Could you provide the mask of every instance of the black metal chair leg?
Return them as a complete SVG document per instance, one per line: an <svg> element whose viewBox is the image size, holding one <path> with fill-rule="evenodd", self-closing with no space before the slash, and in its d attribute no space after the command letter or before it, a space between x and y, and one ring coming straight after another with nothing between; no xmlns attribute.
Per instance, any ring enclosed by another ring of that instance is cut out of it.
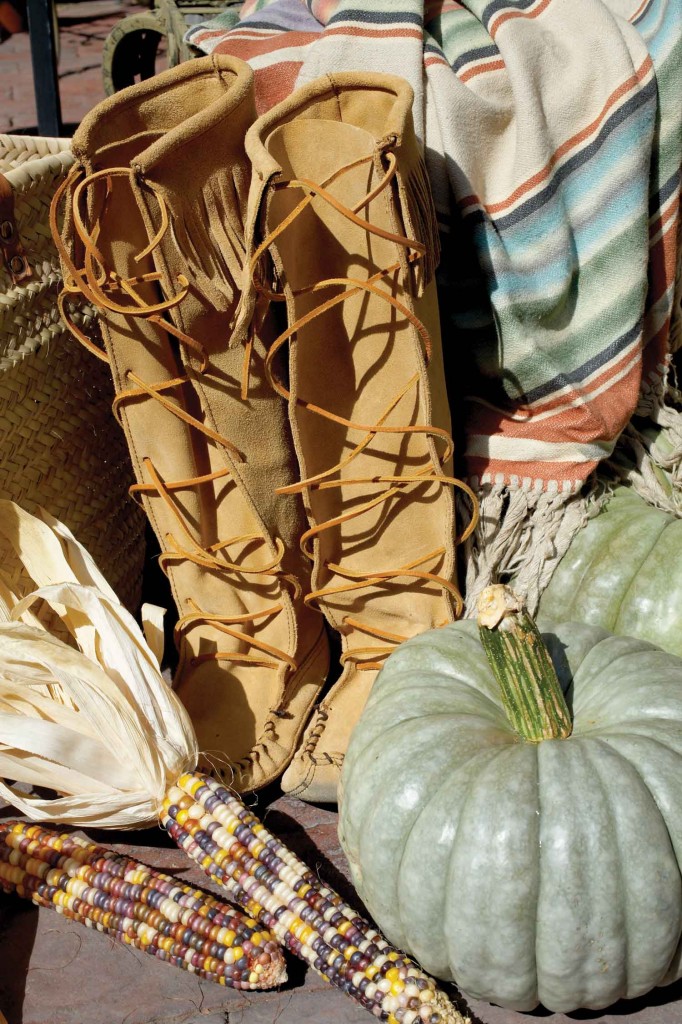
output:
<svg viewBox="0 0 682 1024"><path fill-rule="evenodd" d="M27 10L39 134L43 136L60 136L63 131L57 69L57 54L52 5L53 0L27 0Z"/></svg>

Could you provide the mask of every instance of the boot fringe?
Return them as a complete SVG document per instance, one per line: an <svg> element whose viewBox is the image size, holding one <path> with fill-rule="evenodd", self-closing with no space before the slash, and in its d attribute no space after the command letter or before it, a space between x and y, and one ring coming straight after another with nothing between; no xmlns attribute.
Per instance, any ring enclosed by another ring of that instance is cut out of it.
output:
<svg viewBox="0 0 682 1024"><path fill-rule="evenodd" d="M240 297L235 313L229 345L231 348L246 345L250 335L260 295L254 282L251 263L254 254L263 236L263 224L265 220L267 207L267 193L264 189L259 196L252 219L248 221L244 230L244 254L242 268L237 279L240 289ZM272 259L266 251L261 259L260 268L267 265L268 271L272 273Z"/></svg>
<svg viewBox="0 0 682 1024"><path fill-rule="evenodd" d="M424 159L420 154L408 161L405 155L401 152L396 176L398 199L407 236L422 243L426 248L425 256L415 264L414 277L415 294L420 297L425 288L433 278L440 259L440 238L437 217L428 173Z"/></svg>
<svg viewBox="0 0 682 1024"><path fill-rule="evenodd" d="M179 211L174 210L171 216L171 230L175 243L186 258L190 278L206 299L216 310L227 311L232 307L242 278L245 256L244 227L233 213L239 207L240 199L238 183L232 174L224 173L211 179L191 203L184 203Z"/></svg>

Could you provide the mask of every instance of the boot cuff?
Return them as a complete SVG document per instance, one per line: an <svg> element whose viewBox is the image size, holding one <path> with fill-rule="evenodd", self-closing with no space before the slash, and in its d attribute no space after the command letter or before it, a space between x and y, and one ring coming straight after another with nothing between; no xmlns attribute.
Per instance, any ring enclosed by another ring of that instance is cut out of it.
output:
<svg viewBox="0 0 682 1024"><path fill-rule="evenodd" d="M175 150L185 142L198 140L202 133L241 105L253 107L253 71L244 61L225 55L212 55L187 62L121 91L98 104L82 121L72 140L72 150L79 161L96 169L98 154L108 154L104 165L112 165L111 150L120 147L140 153L144 151L145 165L153 165L171 147ZM253 111L244 127L254 119Z"/></svg>
<svg viewBox="0 0 682 1024"><path fill-rule="evenodd" d="M247 132L245 146L256 173L264 181L280 171L277 161L267 152L266 141L269 134L279 126L293 119L326 119L351 124L366 131L379 143L388 137L394 138L399 146L405 130L412 127L411 111L414 91L406 80L390 74L363 72L341 72L326 75L297 90L288 98L260 117Z"/></svg>

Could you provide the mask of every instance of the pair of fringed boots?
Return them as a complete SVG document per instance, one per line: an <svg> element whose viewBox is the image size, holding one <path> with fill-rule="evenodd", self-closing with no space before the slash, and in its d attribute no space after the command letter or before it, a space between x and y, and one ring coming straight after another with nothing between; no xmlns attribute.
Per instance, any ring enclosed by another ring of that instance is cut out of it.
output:
<svg viewBox="0 0 682 1024"><path fill-rule="evenodd" d="M103 346L80 333L80 340L111 365L116 394L114 409L127 437L137 481L133 488L157 535L179 615L175 635L180 657L174 683L193 720L205 761L239 791L256 789L281 776L284 790L311 801L334 801L346 745L384 658L405 638L450 621L461 606L455 580L455 524L449 426L433 275L438 237L428 183L411 120L412 91L403 80L386 75L343 74L324 76L257 119L251 69L237 59L215 56L189 62L107 99L86 116L72 142L76 163L53 205L53 228L65 270L61 309L68 323L72 300L82 295L99 310ZM324 620L341 636L341 675L325 693L330 658Z"/></svg>

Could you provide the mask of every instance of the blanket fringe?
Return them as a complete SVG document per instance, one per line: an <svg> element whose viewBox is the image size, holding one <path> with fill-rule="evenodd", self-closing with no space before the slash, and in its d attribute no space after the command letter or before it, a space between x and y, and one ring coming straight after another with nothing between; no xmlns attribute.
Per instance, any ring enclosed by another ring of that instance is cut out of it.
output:
<svg viewBox="0 0 682 1024"><path fill-rule="evenodd" d="M682 518L682 391L679 386L676 364L682 352L682 223L681 219L677 270L670 329L668 358L655 377L641 383L638 405L632 418L618 440L612 454L578 492L542 491L499 483L473 484L480 500L480 519L477 528L464 546L466 562L466 616L475 616L478 595L486 585L509 581L533 612L558 563L578 531L604 507L615 485L622 483L629 485L650 504Z"/></svg>
<svg viewBox="0 0 682 1024"><path fill-rule="evenodd" d="M469 618L475 615L478 596L485 587L494 583L511 583L532 614L536 610L542 593L575 534L597 510L595 498L569 491L540 491L498 483L487 483L476 488L480 504L480 518L476 529L465 545L466 571L466 596L465 613Z"/></svg>
<svg viewBox="0 0 682 1024"><path fill-rule="evenodd" d="M653 384L642 383L640 401L634 416L623 432L610 459L606 462L604 468L607 473L630 486L651 505L682 518L682 393L678 388L674 363L672 356L666 367L662 367L662 377Z"/></svg>
<svg viewBox="0 0 682 1024"><path fill-rule="evenodd" d="M660 375L650 382L642 382L638 406L632 419L620 437L613 455L605 467L617 478L627 483L649 503L682 518L682 392L679 387L676 364L682 352L682 218L678 231L678 254L669 337L669 354L666 365L659 367Z"/></svg>
<svg viewBox="0 0 682 1024"><path fill-rule="evenodd" d="M579 492L541 491L498 483L488 483L476 487L480 503L479 525L465 545L466 571L466 616L475 616L477 598L484 587L494 583L511 583L533 613L560 560L578 531L600 511L616 483L626 483L650 504L678 517L682 517L682 394L677 385L674 364L671 359L662 380L642 385L636 413L621 435L611 457L600 466L599 470Z"/></svg>

